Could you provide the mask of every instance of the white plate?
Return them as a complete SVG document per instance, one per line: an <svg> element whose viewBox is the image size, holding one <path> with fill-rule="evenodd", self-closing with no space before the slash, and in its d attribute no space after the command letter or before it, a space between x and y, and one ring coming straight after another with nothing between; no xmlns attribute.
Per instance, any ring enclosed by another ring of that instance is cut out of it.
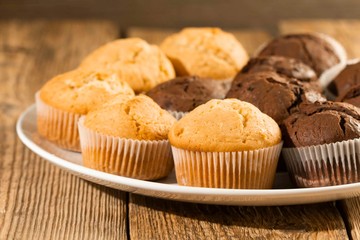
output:
<svg viewBox="0 0 360 240"><path fill-rule="evenodd" d="M60 149L51 143L43 139L38 135L36 127L36 115L35 106L33 105L26 110L20 117L16 126L18 135L22 142L35 153L52 163L84 179L113 188L144 195L160 198L190 202L216 204L233 205L265 206L276 205L289 205L322 202L360 196L360 183L335 186L302 189L298 188L293 188L290 184L287 174L278 174L275 182L274 189L266 190L217 189L213 188L187 187L177 185L174 172L167 178L157 182L139 180L113 175L87 168L82 165L82 161L81 154Z"/></svg>

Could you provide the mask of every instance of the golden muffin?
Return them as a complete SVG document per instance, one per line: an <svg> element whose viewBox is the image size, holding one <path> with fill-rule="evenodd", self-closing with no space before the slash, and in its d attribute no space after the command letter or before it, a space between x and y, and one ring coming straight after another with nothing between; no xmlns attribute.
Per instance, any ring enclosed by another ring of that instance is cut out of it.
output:
<svg viewBox="0 0 360 240"><path fill-rule="evenodd" d="M36 95L37 113L37 122L39 134L59 146L63 148L76 151L80 151L80 145L77 124L79 118L83 115L87 114L89 110L98 106L114 96L119 94L124 95L135 95L129 84L118 79L117 75L101 71L89 71L78 69L56 76L45 84Z"/></svg>
<svg viewBox="0 0 360 240"><path fill-rule="evenodd" d="M149 90L158 84L166 81L175 77L174 69L170 61L165 55L157 46L148 44L146 41L138 38L130 38L126 39L121 39L110 42L92 52L84 59L80 65L81 68L94 69L103 68L117 74L120 79L125 81L133 88L135 92L141 92Z"/></svg>
<svg viewBox="0 0 360 240"><path fill-rule="evenodd" d="M249 103L234 99L226 99L224 100L212 100L198 107L174 124L169 133L169 140L172 146L177 180L180 185L193 186L227 188L271 188L273 183L278 159L282 146L280 129L274 120Z"/></svg>
<svg viewBox="0 0 360 240"><path fill-rule="evenodd" d="M218 28L186 28L178 33L172 34L163 41L160 47L170 59L173 64L178 76L195 75L205 78L224 80L233 78L242 68L248 62L248 55L241 44L232 34L225 32Z"/></svg>
<svg viewBox="0 0 360 240"><path fill-rule="evenodd" d="M169 130L176 120L171 114L161 108L150 98L144 95L134 96L136 97L123 96L115 97L95 110L88 113L88 115L80 120L79 124L81 144L83 156L83 162L85 166L98 170L118 175L145 180L151 180L161 178L167 176L173 167L173 163L170 146L167 139Z"/></svg>

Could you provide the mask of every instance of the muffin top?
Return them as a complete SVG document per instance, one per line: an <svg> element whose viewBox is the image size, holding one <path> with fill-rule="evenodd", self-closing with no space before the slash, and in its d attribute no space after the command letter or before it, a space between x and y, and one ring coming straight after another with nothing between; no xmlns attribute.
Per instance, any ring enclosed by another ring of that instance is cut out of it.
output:
<svg viewBox="0 0 360 240"><path fill-rule="evenodd" d="M170 128L177 120L169 113L161 108L150 98L144 95L139 95L134 97L128 96L122 96L120 95L115 97L98 108L88 113L84 122L84 126L105 135L130 139L141 140L166 140Z"/></svg>
<svg viewBox="0 0 360 240"><path fill-rule="evenodd" d="M192 110L196 107L212 99L223 99L225 96L227 89L228 91L227 83L222 82L208 79L203 79L196 76L187 76L183 77L179 77L158 85L145 94L147 94L150 97L164 109L171 111L188 112Z"/></svg>
<svg viewBox="0 0 360 240"><path fill-rule="evenodd" d="M299 82L295 79L282 75L277 74L276 72L265 71L263 72L258 72L243 74L241 73L236 76L229 91L226 96L226 98L236 98L253 104L263 112L271 117L280 125L284 119L288 117L290 113L297 110L298 106L305 102L326 101L317 91L307 89Z"/></svg>
<svg viewBox="0 0 360 240"><path fill-rule="evenodd" d="M326 70L339 63L340 63L340 59L336 52L334 48L325 38L320 35L316 34L291 34L277 37L271 41L263 48L259 54L259 56L268 56L275 55L288 57L297 59L301 61L311 67L317 74L318 77Z"/></svg>
<svg viewBox="0 0 360 240"><path fill-rule="evenodd" d="M290 58L279 56L265 56L263 57L256 57L249 60L249 61L241 71L243 73L248 73L266 71L273 71L291 78L295 78L300 81L305 85L321 92L321 88L317 78L316 74L312 68L297 59Z"/></svg>
<svg viewBox="0 0 360 240"><path fill-rule="evenodd" d="M82 68L91 69L104 68L117 74L120 79L125 81L137 92L147 91L156 85L175 77L175 73L172 64L162 51L156 45L150 45L144 40L137 38L130 38L126 39L121 39L110 42L99 48L94 51L83 60L80 66Z"/></svg>
<svg viewBox="0 0 360 240"><path fill-rule="evenodd" d="M117 75L104 71L90 71L81 69L77 69L57 76L46 83L40 90L40 99L46 104L58 109L68 112L80 114L85 114L94 107L96 107L115 95L121 94L122 95L134 95L134 93L130 86L125 82L118 79Z"/></svg>
<svg viewBox="0 0 360 240"><path fill-rule="evenodd" d="M243 47L232 34L225 32L218 28L186 28L178 33L171 35L164 40L161 45L161 48L170 59L174 65L177 75L182 76L191 75L195 75L206 78L217 79L228 79L234 77L239 70L245 65L249 57Z"/></svg>
<svg viewBox="0 0 360 240"><path fill-rule="evenodd" d="M329 88L333 93L337 95L341 95L348 91L350 88L358 84L360 84L360 62L359 62L352 64L348 64L339 74L330 84Z"/></svg>
<svg viewBox="0 0 360 240"><path fill-rule="evenodd" d="M281 133L279 128L275 121L255 107L252 104L234 99L216 100L214 99L196 108L174 124L169 133L169 141L175 147L194 151L217 152L223 152L253 150L273 146L281 142Z"/></svg>
<svg viewBox="0 0 360 240"><path fill-rule="evenodd" d="M360 84L358 84L350 88L346 91L342 93L339 97L336 98L336 101L341 102L346 102L351 104L357 107L360 107Z"/></svg>
<svg viewBox="0 0 360 240"><path fill-rule="evenodd" d="M360 109L350 104L337 102L332 102L328 101L328 102L305 104L300 107L300 111L293 114L284 120L283 129L284 127L284 145L287 147L300 147L332 143L356 138L360 138Z"/></svg>

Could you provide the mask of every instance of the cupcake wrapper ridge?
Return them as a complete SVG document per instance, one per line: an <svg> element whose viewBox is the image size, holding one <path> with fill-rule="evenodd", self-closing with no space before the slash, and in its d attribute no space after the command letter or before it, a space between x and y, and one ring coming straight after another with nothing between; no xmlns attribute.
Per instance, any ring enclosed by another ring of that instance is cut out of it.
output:
<svg viewBox="0 0 360 240"><path fill-rule="evenodd" d="M174 158L177 181L179 185L216 188L249 189L268 189L272 188L273 183L275 176L277 163L282 147L282 143L272 147L256 150L233 152L200 152L181 149L172 146L172 150Z"/></svg>
<svg viewBox="0 0 360 240"><path fill-rule="evenodd" d="M352 183L360 181L360 138L339 142L299 148L284 148L282 152L289 172L292 178L299 187L315 187L328 186Z"/></svg>
<svg viewBox="0 0 360 240"><path fill-rule="evenodd" d="M168 140L156 140L152 141L142 140L135 140L105 135L84 127L85 116L79 120L79 129L83 161L84 166L101 171L117 175L144 180L155 180L167 176L173 168L173 163L170 145Z"/></svg>
<svg viewBox="0 0 360 240"><path fill-rule="evenodd" d="M40 98L39 92L37 92L35 96L36 103L37 121L37 126L39 134L43 137L47 139L55 144L60 147L65 149L79 152L81 151L80 144L78 129L78 120L83 115L63 111L55 108L44 103Z"/></svg>

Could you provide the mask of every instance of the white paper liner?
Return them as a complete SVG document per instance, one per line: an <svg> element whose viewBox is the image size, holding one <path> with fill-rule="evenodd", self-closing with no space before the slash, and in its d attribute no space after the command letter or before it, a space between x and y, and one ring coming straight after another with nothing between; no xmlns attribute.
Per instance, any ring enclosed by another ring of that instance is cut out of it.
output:
<svg viewBox="0 0 360 240"><path fill-rule="evenodd" d="M297 148L284 148L282 152L284 158L290 175L299 187L311 187L328 186L359 182L360 180L360 138L356 139L333 143Z"/></svg>
<svg viewBox="0 0 360 240"><path fill-rule="evenodd" d="M78 120L83 115L63 111L55 108L44 103L40 98L39 91L35 95L37 118L37 128L40 135L60 147L65 149L79 152L81 151L80 144L78 129Z"/></svg>
<svg viewBox="0 0 360 240"><path fill-rule="evenodd" d="M152 141L127 139L118 137L108 136L89 129L84 126L85 117L81 117L79 121L79 129L81 146L82 152L83 164L87 167L109 173L137 179L148 180L155 180L167 176L173 168L173 163L170 145L168 140L156 140Z"/></svg>
<svg viewBox="0 0 360 240"><path fill-rule="evenodd" d="M171 111L169 110L168 112L174 117L178 120L179 120L189 112L185 112Z"/></svg>
<svg viewBox="0 0 360 240"><path fill-rule="evenodd" d="M278 160L282 146L282 142L272 147L257 150L233 152L200 152L181 149L172 146L172 150L174 159L177 181L179 185L216 188L249 189L268 189L272 188Z"/></svg>

